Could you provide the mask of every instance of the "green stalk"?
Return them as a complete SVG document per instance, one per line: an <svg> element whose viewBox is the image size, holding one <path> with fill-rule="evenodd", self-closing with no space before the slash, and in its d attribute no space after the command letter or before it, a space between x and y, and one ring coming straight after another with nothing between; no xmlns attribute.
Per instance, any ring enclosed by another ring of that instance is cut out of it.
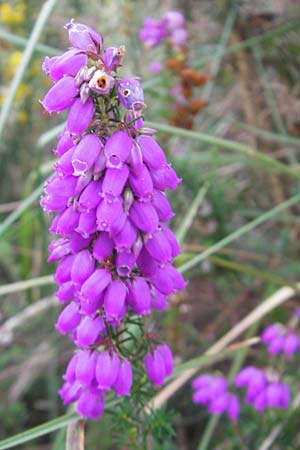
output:
<svg viewBox="0 0 300 450"><path fill-rule="evenodd" d="M5 98L2 109L0 113L0 139L2 135L5 128L6 122L9 116L16 93L19 86L25 74L27 68L30 62L34 49L41 34L43 30L47 20L51 13L57 1L58 0L47 0L42 7L39 15L32 30L31 34L28 40L19 65L16 71L12 81L7 95Z"/></svg>
<svg viewBox="0 0 300 450"><path fill-rule="evenodd" d="M184 240L186 235L192 224L195 217L200 206L203 201L208 189L208 184L204 184L206 185L201 186L197 194L185 216L180 226L176 232L176 236L179 244L181 244Z"/></svg>

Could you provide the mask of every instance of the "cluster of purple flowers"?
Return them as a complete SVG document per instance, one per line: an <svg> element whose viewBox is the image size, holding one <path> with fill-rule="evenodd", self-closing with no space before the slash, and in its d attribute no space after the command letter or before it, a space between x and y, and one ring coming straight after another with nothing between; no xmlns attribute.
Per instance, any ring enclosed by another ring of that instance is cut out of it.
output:
<svg viewBox="0 0 300 450"><path fill-rule="evenodd" d="M161 19L157 20L150 18L145 19L143 26L140 32L140 38L144 43L145 48L154 48L158 46L164 39L168 39L169 42L172 47L179 47L184 46L187 40L188 36L187 31L185 27L185 21L184 17L180 12L173 10L167 12L163 15Z"/></svg>
<svg viewBox="0 0 300 450"><path fill-rule="evenodd" d="M113 389L118 396L129 395L133 377L130 361L122 356L121 348L113 341L114 332L124 330L124 322L128 315L142 316L150 314L151 307L162 312L167 306L167 297L186 285L182 276L171 263L180 251L175 235L165 224L174 214L164 193L166 189L175 189L180 180L166 158L162 149L153 137L155 130L144 128L141 113L144 106L143 90L137 78L118 79L116 72L126 51L123 46L104 49L102 36L90 27L72 20L66 27L72 47L61 56L44 59L43 68L54 84L40 103L50 113L63 111L70 108L66 124L54 152L59 158L54 167L54 174L45 184L41 205L46 213L56 213L49 230L60 237L49 244L49 261L59 261L54 278L60 287L56 294L61 304L66 304L57 321L56 328L63 334L67 334L79 348L71 359L64 376L65 383L59 392L65 403L77 402L77 411L84 418L96 419L103 413L106 392ZM172 353L168 346L148 336L150 351L144 358L146 372L154 385L160 385L173 371ZM120 104L127 110L122 116Z"/></svg>
<svg viewBox="0 0 300 450"><path fill-rule="evenodd" d="M268 352L273 355L283 352L287 356L293 355L296 351L300 349L300 340L298 335L294 329L290 329L282 324L278 323L274 323L266 327L261 336L262 342L267 345Z"/></svg>
<svg viewBox="0 0 300 450"><path fill-rule="evenodd" d="M278 376L273 369L269 370L268 369L264 370L253 366L249 366L242 369L237 375L235 379L235 385L238 387L247 387L246 393L245 402L253 405L258 412L262 411L267 408L284 409L288 408L290 400L290 390L288 385L280 381Z"/></svg>
<svg viewBox="0 0 300 450"><path fill-rule="evenodd" d="M239 401L236 395L228 391L228 383L226 378L222 376L214 376L210 374L205 374L194 379L192 385L195 390L193 394L193 399L194 403L206 406L210 414L221 414L226 413L231 420L237 420L239 413Z"/></svg>

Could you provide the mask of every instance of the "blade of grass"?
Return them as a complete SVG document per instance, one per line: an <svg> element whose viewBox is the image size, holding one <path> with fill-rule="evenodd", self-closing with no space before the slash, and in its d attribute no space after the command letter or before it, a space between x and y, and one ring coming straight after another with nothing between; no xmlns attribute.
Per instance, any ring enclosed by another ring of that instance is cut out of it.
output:
<svg viewBox="0 0 300 450"><path fill-rule="evenodd" d="M9 32L1 27L0 28L0 39L15 45L21 48L25 48L28 42L28 39L21 37ZM41 55L55 56L59 55L63 51L43 44L37 43L34 48L34 52L39 53L43 54Z"/></svg>
<svg viewBox="0 0 300 450"><path fill-rule="evenodd" d="M194 267L219 250L240 237L249 232L255 228L259 225L271 219L278 214L287 209L291 206L299 202L300 198L300 194L296 194L296 195L285 201L263 214L258 217L252 221L244 225L216 243L211 246L206 250L190 260L186 263L179 267L179 271L183 273L189 270Z"/></svg>
<svg viewBox="0 0 300 450"><path fill-rule="evenodd" d="M214 78L207 82L203 88L201 98L206 101L208 101L211 95L214 86L215 80L219 72L226 47L234 24L238 11L238 7L236 2L234 1L232 6L229 11L227 15L222 34L221 35L219 43L213 57L210 68L210 75Z"/></svg>
<svg viewBox="0 0 300 450"><path fill-rule="evenodd" d="M278 131L283 137L288 135L283 121L277 106L269 79L267 70L263 65L262 56L261 51L259 45L252 47L252 51L256 65L259 79L265 95L266 102L270 111L274 124ZM292 164L297 164L297 159L294 153L293 149L290 148L288 154L289 162Z"/></svg>
<svg viewBox="0 0 300 450"><path fill-rule="evenodd" d="M52 284L54 283L53 279L53 275L47 275L45 276L39 277L28 280L15 282L16 283L12 283L5 285L0 286L0 296L5 295L16 292L21 291L39 286L47 285Z"/></svg>
<svg viewBox="0 0 300 450"><path fill-rule="evenodd" d="M21 216L23 212L37 200L42 193L43 191L44 182L34 190L28 197L23 200L17 208L0 223L0 237L4 234L7 229Z"/></svg>
<svg viewBox="0 0 300 450"><path fill-rule="evenodd" d="M268 155L258 151L250 146L226 139L217 137L207 134L188 130L168 125L146 121L145 126L173 135L195 140L236 152L244 154L259 161L265 165L265 167L270 167L300 180L300 175L299 171L293 170L288 166L276 160Z"/></svg>
<svg viewBox="0 0 300 450"><path fill-rule="evenodd" d="M71 423L78 421L78 415L75 413L61 416L24 432L18 434L9 438L5 439L0 442L0 450L4 450L15 447L44 435L51 433L65 427Z"/></svg>
<svg viewBox="0 0 300 450"><path fill-rule="evenodd" d="M57 1L58 0L47 0L43 5L33 28L25 49L22 55L20 63L16 71L3 104L0 114L0 137L2 136L6 123L7 119L8 119L17 90L23 78L32 56L34 49L39 38L43 30L47 20L51 13Z"/></svg>
<svg viewBox="0 0 300 450"><path fill-rule="evenodd" d="M209 186L208 184L204 184L199 190L189 209L185 215L185 216L180 226L176 232L176 236L179 244L180 244L184 241L185 237L193 222L199 208L207 192Z"/></svg>

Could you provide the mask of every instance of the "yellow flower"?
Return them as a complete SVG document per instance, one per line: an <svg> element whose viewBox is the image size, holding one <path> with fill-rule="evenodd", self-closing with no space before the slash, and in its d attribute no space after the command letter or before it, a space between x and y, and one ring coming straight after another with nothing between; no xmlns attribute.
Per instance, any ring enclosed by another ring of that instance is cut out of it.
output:
<svg viewBox="0 0 300 450"><path fill-rule="evenodd" d="M0 5L0 22L6 24L10 24L14 25L22 23L24 19L25 15L25 4L21 2L20 2L15 5L14 6L9 3L5 2Z"/></svg>
<svg viewBox="0 0 300 450"><path fill-rule="evenodd" d="M26 123L28 119L28 116L26 112L24 111L19 111L17 115L17 118L20 123Z"/></svg>
<svg viewBox="0 0 300 450"><path fill-rule="evenodd" d="M26 97L27 97L32 94L32 87L24 83L21 83L18 88L18 89L16 93L16 99L19 100L23 99Z"/></svg>

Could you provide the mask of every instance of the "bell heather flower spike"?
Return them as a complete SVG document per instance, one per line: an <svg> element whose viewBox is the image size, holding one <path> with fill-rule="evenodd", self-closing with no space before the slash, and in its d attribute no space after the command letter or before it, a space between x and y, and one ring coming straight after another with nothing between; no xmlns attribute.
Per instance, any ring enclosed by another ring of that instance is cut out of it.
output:
<svg viewBox="0 0 300 450"><path fill-rule="evenodd" d="M222 376L214 376L210 374L203 374L192 381L192 386L195 390L193 394L193 399L194 403L203 405L207 408L209 413L220 415L226 412L230 420L235 421L239 415L239 401L236 395L228 391L228 384L226 378Z"/></svg>
<svg viewBox="0 0 300 450"><path fill-rule="evenodd" d="M64 306L55 326L61 333L69 336L77 347L63 378L65 382L59 393L65 405L76 401L78 413L84 418L97 419L103 413L106 392L113 390L117 396L129 396L133 379L132 363L135 356L133 350L128 361L128 351L122 345L127 322L133 314L143 327L143 316L149 315L152 308L162 311L167 307L167 296L185 287L185 280L171 263L180 251L176 238L165 223L174 215L164 191L175 188L180 181L153 135L155 131L144 127L142 113L145 106L143 90L139 79L135 77L119 79L116 73L125 54L125 46L104 48L102 36L90 27L73 21L66 25L72 47L61 56L45 59L43 69L54 83L41 103L50 114L69 109L66 125L53 152L59 157L54 166L54 173L45 184L41 205L45 212L54 215L49 231L59 236L49 244L49 262L57 261L55 280L59 286L56 296ZM145 344L144 361L147 374L155 386L160 385L172 373L173 363L171 350L158 336L142 332ZM172 23L178 19L170 17Z"/></svg>

